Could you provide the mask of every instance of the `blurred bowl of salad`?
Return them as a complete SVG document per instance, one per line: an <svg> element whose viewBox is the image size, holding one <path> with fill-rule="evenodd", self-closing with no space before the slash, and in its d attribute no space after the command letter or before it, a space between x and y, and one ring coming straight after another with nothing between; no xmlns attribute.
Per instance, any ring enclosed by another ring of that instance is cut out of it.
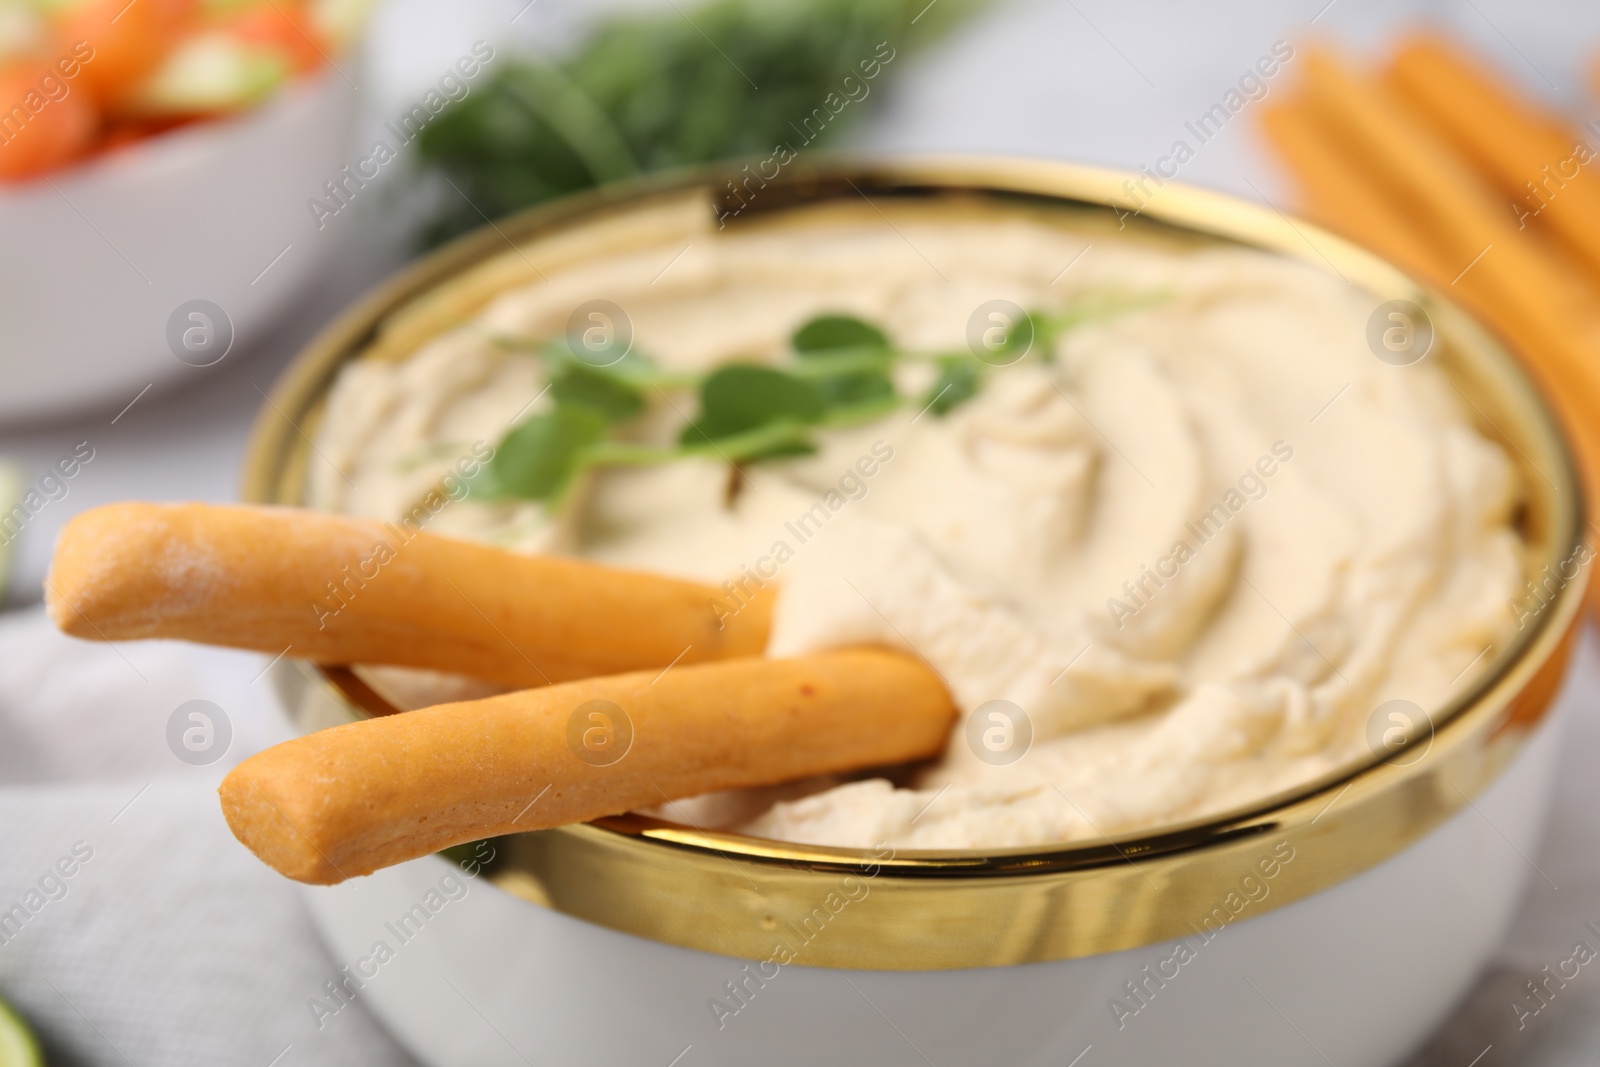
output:
<svg viewBox="0 0 1600 1067"><path fill-rule="evenodd" d="M262 330L308 282L327 249L305 204L342 176L354 123L356 88L344 55L365 14L365 0L0 0L0 249L0 423L39 419L96 406L120 407L146 387L215 363Z"/></svg>

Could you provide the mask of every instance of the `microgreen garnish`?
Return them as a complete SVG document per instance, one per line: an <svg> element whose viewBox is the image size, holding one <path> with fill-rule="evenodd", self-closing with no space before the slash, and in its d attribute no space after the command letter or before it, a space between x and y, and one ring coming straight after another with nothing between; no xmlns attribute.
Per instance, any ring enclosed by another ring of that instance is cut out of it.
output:
<svg viewBox="0 0 1600 1067"><path fill-rule="evenodd" d="M938 377L928 391L924 399L924 408L941 417L976 395L980 381L980 367L976 359L967 354L940 356L938 363L940 370Z"/></svg>
<svg viewBox="0 0 1600 1067"><path fill-rule="evenodd" d="M890 346L887 337L882 330L856 317L839 314L828 314L813 318L794 332L790 341L796 353L803 354L853 349L871 349L888 350Z"/></svg>
<svg viewBox="0 0 1600 1067"><path fill-rule="evenodd" d="M590 408L611 422L625 421L640 413L646 405L642 390L622 376L608 373L581 363L569 361L559 366L551 379L550 391L558 410L569 407Z"/></svg>
<svg viewBox="0 0 1600 1067"><path fill-rule="evenodd" d="M827 409L827 400L817 384L775 368L746 364L729 364L712 371L700 386L700 414L683 432L679 441L690 446L744 433L769 423L788 421L802 424L818 422Z"/></svg>
<svg viewBox="0 0 1600 1067"><path fill-rule="evenodd" d="M1050 363L1056 338L1081 323L1147 304L1152 299L1115 297L1074 306L1053 314L1028 313L983 360L968 351L922 352L896 349L882 329L848 314L827 314L810 319L791 335L792 359L780 366L742 362L726 363L706 373L668 372L634 351L610 365L598 366L578 357L563 343L508 337L493 338L501 347L530 353L544 361L553 407L524 421L507 434L485 472L485 494L558 503L589 467L654 465L699 455L739 463L812 454L816 429L864 423L881 418L903 403L893 375L898 363L932 363L939 373L921 400L921 408L941 418L978 394L986 376L1030 355ZM645 444L627 438L628 427L665 389L695 389L698 413L681 429L673 446Z"/></svg>
<svg viewBox="0 0 1600 1067"><path fill-rule="evenodd" d="M490 477L495 490L502 495L545 501L559 499L570 485L587 448L597 443L605 436L608 421L601 413L583 404L558 404L551 410L531 417L512 429L502 441L489 465Z"/></svg>

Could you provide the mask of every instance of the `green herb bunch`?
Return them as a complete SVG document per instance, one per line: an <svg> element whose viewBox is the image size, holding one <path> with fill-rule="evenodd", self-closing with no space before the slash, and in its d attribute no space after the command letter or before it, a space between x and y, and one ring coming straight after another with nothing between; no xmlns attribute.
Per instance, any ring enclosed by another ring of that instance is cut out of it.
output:
<svg viewBox="0 0 1600 1067"><path fill-rule="evenodd" d="M598 466L659 464L691 457L712 457L734 465L813 453L816 431L873 422L914 399L920 409L941 418L978 393L986 376L1025 359L1052 362L1055 342L1067 329L1149 303L1149 297L1095 297L1057 313L1027 313L979 357L971 351L924 352L897 348L881 328L851 315L827 314L812 318L792 334L790 357L780 366L734 361L703 373L673 373L633 350L602 365L577 354L565 339L545 342L499 336L497 343L544 360L552 405L509 430L482 475L487 495L559 503L583 471ZM671 403L670 390L694 389L699 400L696 414L685 422L672 445L643 444L629 439L630 424L656 399ZM933 384L918 398L901 395L896 384L894 368L906 362L930 363L936 370Z"/></svg>
<svg viewBox="0 0 1600 1067"><path fill-rule="evenodd" d="M520 58L503 61L486 84L441 114L419 137L423 163L441 169L465 196L449 203L430 236L439 239L533 203L638 173L772 151L777 143L812 140L795 126L852 78L857 101L843 107L814 140L829 141L859 118L885 78L863 83L861 63L882 59L881 44L897 57L936 38L982 0L738 0L609 18L569 55L558 59Z"/></svg>

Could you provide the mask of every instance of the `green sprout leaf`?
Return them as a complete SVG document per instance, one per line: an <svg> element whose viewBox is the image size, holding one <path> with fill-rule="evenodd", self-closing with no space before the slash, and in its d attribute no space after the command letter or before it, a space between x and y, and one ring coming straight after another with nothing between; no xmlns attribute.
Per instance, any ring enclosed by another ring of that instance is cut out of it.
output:
<svg viewBox="0 0 1600 1067"><path fill-rule="evenodd" d="M554 501L565 493L583 461L585 450L602 440L608 428L606 416L593 408L581 404L567 405L558 404L552 411L529 418L507 434L489 465L489 473L495 489L501 493L526 499Z"/></svg>
<svg viewBox="0 0 1600 1067"><path fill-rule="evenodd" d="M559 503L581 471L594 467L656 465L698 456L743 462L815 453L814 433L820 428L856 425L880 419L903 402L895 383L896 366L911 362L933 363L938 376L922 399L922 406L940 418L977 395L987 377L1018 361L981 359L968 352L907 351L894 348L881 328L850 316L829 313L809 320L793 334L794 358L782 368L750 363L725 364L708 372L667 371L632 351L615 363L598 367L579 358L558 342L522 337L492 337L495 344L541 358L549 378L554 408L515 427L500 444L497 455L477 477L481 491L487 498L508 497ZM1092 296L1055 312L1030 312L1010 327L991 352L1052 361L1052 344L1068 330L1162 300L1157 293ZM643 413L651 390L697 386L700 403L698 417L682 430L676 443L664 446L624 432L622 427Z"/></svg>
<svg viewBox="0 0 1600 1067"><path fill-rule="evenodd" d="M881 402L896 395L894 383L886 372L861 372L822 379L816 383L823 396L829 412L871 404L876 407Z"/></svg>
<svg viewBox="0 0 1600 1067"><path fill-rule="evenodd" d="M924 406L936 416L942 417L977 394L980 383L980 367L974 358L965 354L941 356L938 362L940 373L924 398Z"/></svg>
<svg viewBox="0 0 1600 1067"><path fill-rule="evenodd" d="M886 348L850 348L802 354L789 370L790 374L814 384L822 396L830 423L843 410L869 405L881 413L894 405L884 403L897 396L892 373L897 354Z"/></svg>
<svg viewBox="0 0 1600 1067"><path fill-rule="evenodd" d="M813 318L794 332L791 341L794 350L804 356L810 353L862 348L885 350L889 349L889 340L882 330L858 318L840 314L828 314Z"/></svg>
<svg viewBox="0 0 1600 1067"><path fill-rule="evenodd" d="M1003 339L999 346L990 350L996 355L1029 351L1039 332L1035 324L1041 317L1036 312L1024 311L1022 318L1003 331ZM1041 352L1041 358L1048 358L1048 353Z"/></svg>
<svg viewBox="0 0 1600 1067"><path fill-rule="evenodd" d="M827 409L827 401L821 389L814 383L773 368L748 364L728 364L708 374L701 388L701 408L699 417L684 430L680 440L686 445L696 445L750 431L769 423L785 420L803 424L819 421Z"/></svg>
<svg viewBox="0 0 1600 1067"><path fill-rule="evenodd" d="M636 351L629 351L616 361L598 365L574 353L563 343L550 346L546 353L559 365L576 365L597 374L623 382L640 389L656 385L670 385L693 384L699 377L679 372L666 372L652 359Z"/></svg>
<svg viewBox="0 0 1600 1067"><path fill-rule="evenodd" d="M734 463L812 454L817 450L811 439L809 425L790 419L780 419L744 432L724 437L698 445L684 445L683 453L722 457Z"/></svg>
<svg viewBox="0 0 1600 1067"><path fill-rule="evenodd" d="M551 393L558 407L577 405L594 410L611 422L623 422L639 414L644 409L644 399L639 389L621 375L612 374L576 361L570 361L561 367L551 382Z"/></svg>

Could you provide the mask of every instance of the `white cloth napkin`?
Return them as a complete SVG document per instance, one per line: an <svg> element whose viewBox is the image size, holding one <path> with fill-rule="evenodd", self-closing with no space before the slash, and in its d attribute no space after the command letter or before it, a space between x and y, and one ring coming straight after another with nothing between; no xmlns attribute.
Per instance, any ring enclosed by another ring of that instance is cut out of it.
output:
<svg viewBox="0 0 1600 1067"><path fill-rule="evenodd" d="M214 787L229 765L287 734L262 677L265 657L167 643L89 644L62 637L34 610L0 617L0 993L35 1026L51 1065L282 1067L415 1064L359 1004L318 1026L306 1003L337 970L302 908L299 888L263 866L234 841L221 816ZM217 705L232 730L227 755L207 767L180 761L167 744L168 721L176 707L197 698Z"/></svg>
<svg viewBox="0 0 1600 1067"><path fill-rule="evenodd" d="M264 867L233 841L220 815L213 789L228 765L287 734L263 678L264 657L167 643L92 645L58 636L38 609L0 617L0 995L18 1007L39 1031L52 1065L271 1067L414 1064L359 1004L318 1026L306 1003L336 971L301 906L300 890ZM1478 988L1407 1067L1477 1067L1589 1067L1600 1052L1600 960L1581 968L1536 1015L1520 1018L1512 1003L1532 1004L1523 983L1571 957L1578 940L1599 951L1600 883L1600 721L1594 713L1600 689L1600 651L1588 633L1562 700L1575 702L1549 835L1530 862L1531 889L1512 932ZM233 736L227 756L208 766L190 766L168 748L168 720L181 704L208 699L227 717ZM4 923L7 910L37 905L13 934Z"/></svg>

